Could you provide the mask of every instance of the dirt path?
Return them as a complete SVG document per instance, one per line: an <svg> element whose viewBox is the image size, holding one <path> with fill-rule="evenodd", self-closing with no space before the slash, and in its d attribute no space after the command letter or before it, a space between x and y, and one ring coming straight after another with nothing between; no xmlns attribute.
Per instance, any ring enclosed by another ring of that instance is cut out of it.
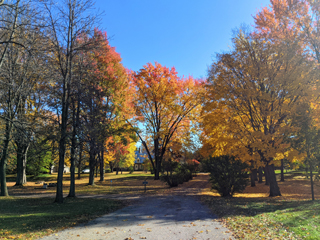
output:
<svg viewBox="0 0 320 240"><path fill-rule="evenodd" d="M96 219L84 225L80 225L43 238L44 240L61 239L112 239L116 240L159 239L181 239L185 240L194 239L218 239L233 239L230 232L216 220L216 216L212 214L208 208L197 201L193 195L208 187L208 176L204 175L200 175L193 180L169 191L165 195L147 196L149 195L139 196L131 196L131 198L135 200L133 204L115 212ZM130 196L121 196L117 197L113 195L113 198L122 199L130 198ZM95 196L98 197L107 197L105 196Z"/></svg>

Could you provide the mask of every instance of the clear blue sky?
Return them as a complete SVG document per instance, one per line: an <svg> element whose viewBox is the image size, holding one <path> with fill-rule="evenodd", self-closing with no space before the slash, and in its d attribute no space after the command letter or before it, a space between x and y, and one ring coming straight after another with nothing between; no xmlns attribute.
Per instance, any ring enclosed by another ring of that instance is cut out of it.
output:
<svg viewBox="0 0 320 240"><path fill-rule="evenodd" d="M148 62L157 62L168 67L175 66L179 76L186 76L191 75L196 78L202 77L206 77L207 69L212 62L216 53L220 53L228 50L231 44L232 30L239 28L242 24L253 25L253 17L257 12L261 8L269 5L269 0L150 0L96 0L96 7L105 12L100 27L100 28L107 31L107 33L110 38L110 45L116 47L116 51L121 54L123 65L132 70L136 71L140 69Z"/></svg>

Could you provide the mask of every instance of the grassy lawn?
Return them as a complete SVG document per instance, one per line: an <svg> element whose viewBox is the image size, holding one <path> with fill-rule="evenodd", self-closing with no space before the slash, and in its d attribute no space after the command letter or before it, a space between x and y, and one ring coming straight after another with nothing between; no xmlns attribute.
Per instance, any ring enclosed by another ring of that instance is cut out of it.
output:
<svg viewBox="0 0 320 240"><path fill-rule="evenodd" d="M119 173L120 174L112 173L105 173L105 181L101 182L99 181L99 177L95 177L95 185L91 186L88 186L88 180L89 174L82 174L80 180L76 178L76 194L81 195L114 194L139 194L144 192L144 187L142 182L146 180L148 181L147 194L152 194L161 192L168 188L163 182L153 180L153 175L149 173L141 172L135 172L131 174L128 172L123 172L123 174ZM44 189L42 188L42 184L36 184L40 181L48 183L56 183L57 174L50 175L46 174L39 177L35 180L31 178L28 179L28 183L22 187L15 187L15 178L13 175L9 175L7 179L8 190L10 196L24 195L35 194L54 194L56 190L55 187ZM64 174L63 189L64 194L68 194L70 185L70 178L69 174Z"/></svg>
<svg viewBox="0 0 320 240"><path fill-rule="evenodd" d="M122 207L124 204L118 201L103 199L84 199L76 198L74 199L66 198L64 204L54 204L52 198L18 198L9 197L5 198L0 198L0 239L34 239L54 232L66 228L79 224L116 210Z"/></svg>
<svg viewBox="0 0 320 240"><path fill-rule="evenodd" d="M125 205L123 202L104 199L82 198L74 198L76 199L65 198L64 204L53 204L54 198L41 197L50 194L54 196L56 190L55 186L45 189L38 182L55 183L57 178L57 174L43 174L35 179L30 176L28 178L28 183L22 187L15 187L15 176L10 174L7 178L7 184L10 197L0 198L0 239L35 239L47 234L85 222L118 209ZM153 180L153 174L142 172L135 172L130 175L127 171L119 174L111 173L105 173L105 182L99 182L99 177L95 178L95 186L88 186L88 180L89 174L82 174L80 180L76 179L76 195L86 195L129 194L156 194L169 188L162 182ZM68 195L70 184L70 178L69 174L64 174L63 189L64 194ZM27 195L31 195L37 194L38 198L21 198L16 196ZM142 182L146 180L148 181L147 193L144 193L144 187Z"/></svg>
<svg viewBox="0 0 320 240"><path fill-rule="evenodd" d="M244 192L227 199L221 198L215 191L210 191L208 182L209 176L205 175L199 176L177 188L183 191L194 189L204 203L208 205L219 218L235 235L236 239L319 239L320 233L320 200L311 202L310 183L303 172L289 171L285 175L285 182L278 182L282 195L281 197L269 198L269 187L262 183L252 187L248 186ZM114 202L103 199L82 198L72 199L67 199L63 205L53 204L53 198L24 199L15 197L0 198L0 239L13 238L32 239L91 219L117 209L122 206L120 202ZM95 179L96 185L88 187L88 174L82 174L82 179L76 181L76 194L81 195L106 194L145 194L142 182L148 180L147 194L167 194L174 190L169 188L163 182L153 180L153 175L142 172L136 172L132 174L126 172L122 174L106 173L104 182L99 182L99 178ZM9 192L12 196L18 195L55 193L55 188L42 189L42 185L36 184L36 180L32 180L24 187L14 187L14 182L8 182ZM39 180L47 182L55 182L56 175L42 175ZM315 181L315 198L320 199L320 181ZM65 175L64 182L64 193L67 194L69 189L69 175ZM10 179L15 179L12 175Z"/></svg>
<svg viewBox="0 0 320 240"><path fill-rule="evenodd" d="M213 191L202 191L201 200L212 209L213 213L219 216L220 220L234 233L237 239L294 239L320 239L320 200L310 201L311 197L309 180L300 172L291 171L286 174L285 182L278 182L282 195L281 197L271 198L268 197L269 187L263 184L259 184L255 187L248 186L244 192L240 194L236 194L233 198L224 199L220 197ZM320 182L315 182L315 193L316 199L320 199Z"/></svg>
<svg viewBox="0 0 320 240"><path fill-rule="evenodd" d="M233 231L238 239L303 239L319 239L320 233L320 201L310 202L312 201L305 201L263 200L239 198L224 199L207 196L202 196L202 201L208 205L221 219L231 231Z"/></svg>

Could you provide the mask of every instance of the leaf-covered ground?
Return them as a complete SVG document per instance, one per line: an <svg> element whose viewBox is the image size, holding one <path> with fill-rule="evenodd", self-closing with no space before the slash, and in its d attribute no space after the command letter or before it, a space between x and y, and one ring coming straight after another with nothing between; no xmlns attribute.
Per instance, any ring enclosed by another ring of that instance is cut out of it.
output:
<svg viewBox="0 0 320 240"><path fill-rule="evenodd" d="M286 175L286 182L278 182L282 195L281 197L272 198L268 197L270 188L262 183L252 187L248 186L244 192L236 195L232 198L223 199L216 193L208 189L201 192L201 200L211 208L213 212L219 216L221 221L233 232L235 237L241 239L319 239L320 233L320 200L311 201L311 193L309 180L300 173L292 173ZM316 181L315 188L315 197L320 199L320 184Z"/></svg>
<svg viewBox="0 0 320 240"><path fill-rule="evenodd" d="M87 177L77 181L77 194L87 195L106 194L145 194L142 183L146 178L149 183L147 194L154 195L180 194L189 195L196 195L207 205L211 208L214 214L218 215L220 220L233 232L235 237L241 239L319 239L320 233L320 201L310 201L311 197L309 180L300 172L287 173L285 182L278 182L282 195L281 197L269 198L269 187L261 183L254 187L247 187L243 193L237 194L232 198L223 199L215 192L210 190L209 178L208 174L201 174L192 180L176 188L169 188L162 182L153 180L150 174L137 173L133 175L126 174L120 175L107 175L106 181L102 183L97 182L96 186L87 186ZM69 224L61 224L61 212L51 213L53 199L40 199L0 198L0 239L21 236L27 238L42 235L58 229L70 226L75 223L87 220L97 216L97 212L90 210L91 206L101 214L118 208L108 206L103 210L95 201L106 201L102 199L89 199L67 200L67 203L78 202L70 205L64 203L61 208L64 214L70 206L74 206L73 210L62 217ZM14 194L39 194L54 193L56 188L42 189L40 185L29 181L28 186L21 188L13 187L13 183L9 183L9 193ZM315 181L315 198L320 199L320 183ZM41 226L36 224L39 220L41 224L49 222L52 227L41 230ZM68 193L68 178L64 191ZM44 221L49 214L52 218ZM87 204L81 201L92 201ZM88 210L82 205L88 205ZM53 178L46 182L54 181ZM31 219L37 219L36 223Z"/></svg>

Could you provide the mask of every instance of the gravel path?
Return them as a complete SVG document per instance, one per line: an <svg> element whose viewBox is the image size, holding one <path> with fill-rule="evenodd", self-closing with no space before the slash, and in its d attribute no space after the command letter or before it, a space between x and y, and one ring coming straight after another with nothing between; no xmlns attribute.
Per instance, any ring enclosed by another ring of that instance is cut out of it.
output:
<svg viewBox="0 0 320 240"><path fill-rule="evenodd" d="M188 196L181 196L174 195L168 196L147 197L139 200L139 203L133 205L96 219L84 225L80 225L43 238L44 240L61 239L112 239L116 240L159 239L181 239L185 240L194 239L212 239L216 240L223 239L233 239L230 232L217 221L215 216L210 213L209 209L201 204L192 197Z"/></svg>

